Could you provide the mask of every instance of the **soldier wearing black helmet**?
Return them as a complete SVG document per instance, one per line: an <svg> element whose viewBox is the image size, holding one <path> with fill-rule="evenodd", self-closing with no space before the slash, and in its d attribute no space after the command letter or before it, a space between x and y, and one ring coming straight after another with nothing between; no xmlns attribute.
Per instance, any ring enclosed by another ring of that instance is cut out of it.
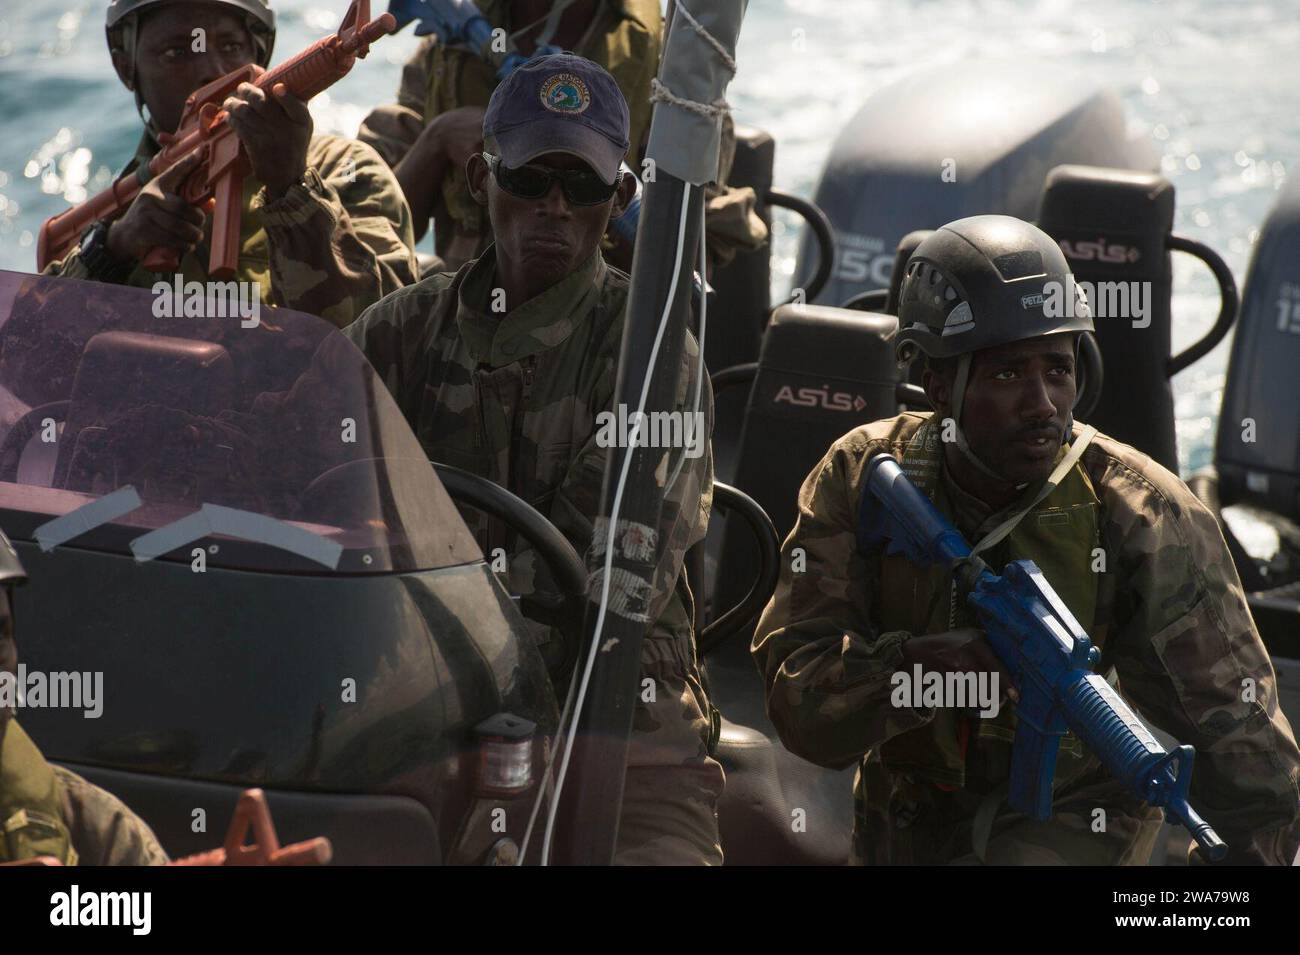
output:
<svg viewBox="0 0 1300 955"><path fill-rule="evenodd" d="M1300 751L1275 698L1275 679L1215 519L1178 478L1141 453L1073 420L1079 342L1094 326L1058 246L1035 226L1005 216L977 216L948 224L923 241L907 264L900 299L897 353L902 361L925 355L922 383L935 413L907 413L858 428L836 442L800 490L798 522L785 543L782 579L756 630L753 650L766 682L768 711L789 749L824 766L858 765L854 849L864 863L1118 864L1146 862L1160 826L1160 814L1134 799L1071 734L1063 741L1056 769L1053 819L1042 824L1010 812L1004 801L1016 720L1013 705L986 719L952 705L918 707L894 694L896 673L997 673L1005 690L1006 674L943 570L920 570L900 555L859 551L855 535L865 465L878 452L896 455L909 475L994 567L1022 557L1034 560L1103 653L1100 667L1144 716L1198 751L1191 795L1241 862L1291 864L1300 845Z"/></svg>
<svg viewBox="0 0 1300 955"><path fill-rule="evenodd" d="M49 765L15 719L11 708L0 706L0 863L12 863L39 857L51 857L66 865L162 865L168 859L149 827L114 796L65 768ZM12 681L17 667L17 653L14 635L13 588L26 582L27 574L7 537L0 531L0 680Z"/></svg>
<svg viewBox="0 0 1300 955"><path fill-rule="evenodd" d="M392 172L373 150L355 140L316 134L306 104L281 88L267 93L246 82L223 104L248 155L253 173L245 182L237 280L258 283L261 301L312 312L343 328L371 303L415 279L411 215ZM159 136L176 130L187 96L196 89L245 65L268 65L275 38L275 18L267 0L112 0L107 7L106 33L114 69L135 100L146 129L134 157L120 175L132 175L159 150ZM208 219L176 194L194 165L186 159L147 184L121 218L92 224L73 253L46 268L47 273L150 287L157 278L139 264L149 250L161 246L179 251L185 280L206 281Z"/></svg>

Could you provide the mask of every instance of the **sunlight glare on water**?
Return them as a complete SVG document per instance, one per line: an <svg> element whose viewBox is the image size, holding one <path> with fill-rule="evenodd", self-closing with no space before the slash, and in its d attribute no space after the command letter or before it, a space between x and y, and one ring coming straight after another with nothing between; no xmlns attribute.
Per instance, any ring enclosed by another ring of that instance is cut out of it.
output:
<svg viewBox="0 0 1300 955"><path fill-rule="evenodd" d="M728 94L738 123L765 128L777 138L775 185L810 198L835 135L873 91L917 71L951 65L953 84L961 83L960 63L973 59L1047 58L1067 69L1098 72L1126 103L1131 135L1149 138L1163 156L1161 170L1178 188L1176 231L1215 247L1242 283L1257 232L1300 149L1300 15L1296 4L1222 0L1103 0L1086 4L1062 0L756 0L750 4L738 52L739 73ZM43 219L105 186L132 153L140 131L131 95L116 81L105 46L101 0L33 0L0 10L0 110L7 134L0 140L0 267L24 271L34 268L34 237ZM409 29L382 42L346 79L311 104L317 131L352 135L369 107L393 99L403 62L418 41ZM1227 342L1175 380L1181 462L1185 472L1209 462L1228 349ZM1190 344L1212 325L1218 306L1213 279L1201 265L1175 256L1174 349ZM305 0L278 0L277 61L336 27L347 4ZM773 239L774 292L785 293L793 277L801 223L780 210Z"/></svg>

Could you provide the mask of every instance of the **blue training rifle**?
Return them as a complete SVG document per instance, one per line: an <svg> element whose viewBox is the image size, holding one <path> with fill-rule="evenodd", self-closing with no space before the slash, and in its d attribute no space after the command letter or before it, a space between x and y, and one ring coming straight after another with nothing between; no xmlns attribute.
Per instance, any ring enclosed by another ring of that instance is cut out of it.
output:
<svg viewBox="0 0 1300 955"><path fill-rule="evenodd" d="M919 567L943 566L952 571L958 590L974 611L979 624L1019 692L1008 801L1012 809L1042 822L1051 818L1053 781L1060 738L1070 729L1096 754L1108 770L1137 796L1182 823L1212 862L1225 857L1229 848L1187 802L1195 750L1186 744L1167 752L1103 676L1091 671L1101 657L1076 619L1031 559L1011 561L999 576L991 572L958 531L909 480L895 457L882 453L869 462L860 510L858 534L860 550L872 550L885 543L887 554L901 554Z"/></svg>

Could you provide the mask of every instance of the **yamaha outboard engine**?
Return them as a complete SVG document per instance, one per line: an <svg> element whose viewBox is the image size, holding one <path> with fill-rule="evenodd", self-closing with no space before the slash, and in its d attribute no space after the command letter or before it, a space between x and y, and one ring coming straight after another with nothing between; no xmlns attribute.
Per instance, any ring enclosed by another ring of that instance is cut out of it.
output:
<svg viewBox="0 0 1300 955"><path fill-rule="evenodd" d="M1219 493L1225 505L1244 499L1300 522L1300 288L1300 181L1292 181L1263 226L1252 258L1231 355L1216 439L1216 461L1221 484Z"/></svg>
<svg viewBox="0 0 1300 955"><path fill-rule="evenodd" d="M1256 244L1243 295L1239 324L1233 344L1219 420L1215 451L1219 499L1224 505L1239 502L1256 506L1255 517L1272 524L1278 532L1279 549L1268 562L1263 589L1247 596L1251 613L1273 659L1280 705L1294 726L1300 721L1300 540L1296 525L1300 522L1300 362L1300 181L1291 181L1267 219Z"/></svg>
<svg viewBox="0 0 1300 955"><path fill-rule="evenodd" d="M1064 162L1156 170L1158 156L1149 144L1128 140L1123 105L1115 92L1100 89L1090 76L1064 72L1056 65L1020 63L962 64L918 73L872 95L839 135L827 161L814 201L832 218L838 252L831 280L816 301L837 306L861 291L888 287L897 244L906 233L975 214L1000 213L1033 220L1047 171ZM802 286L812 272L811 237L804 235L797 273Z"/></svg>

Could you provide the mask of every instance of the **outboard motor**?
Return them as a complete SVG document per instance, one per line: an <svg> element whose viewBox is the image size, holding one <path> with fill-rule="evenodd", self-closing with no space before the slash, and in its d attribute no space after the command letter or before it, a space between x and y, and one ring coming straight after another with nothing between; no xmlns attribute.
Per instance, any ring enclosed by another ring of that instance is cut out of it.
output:
<svg viewBox="0 0 1300 955"><path fill-rule="evenodd" d="M1057 65L1018 62L961 64L915 74L872 95L839 135L827 161L814 200L832 219L838 252L830 282L816 301L836 305L865 290L888 287L898 240L915 228L933 228L968 215L998 213L1033 219L1047 171L1064 162L1155 170L1159 159L1149 143L1128 140L1123 104L1114 92L1101 89L1089 75L1063 72ZM796 273L802 286L812 271L812 238L805 234Z"/></svg>
<svg viewBox="0 0 1300 955"><path fill-rule="evenodd" d="M1291 183L1265 222L1256 245L1245 288L1238 329L1232 347L1216 440L1216 462L1220 480L1220 498L1225 505L1245 499L1298 522L1300 518L1300 373L1300 181Z"/></svg>
<svg viewBox="0 0 1300 955"><path fill-rule="evenodd" d="M1277 678L1279 704L1294 726L1300 723L1300 533L1300 375L1296 372L1300 365L1300 182L1291 181L1262 227L1248 273L1221 406L1215 450L1219 501L1225 505L1239 502L1256 506L1255 517L1273 525L1279 536L1279 550L1269 561L1259 591L1248 594L1248 606L1270 654ZM1262 576L1252 567L1241 563L1253 559L1234 553L1243 579ZM1214 469L1193 477L1193 487L1205 498L1199 483L1213 482Z"/></svg>

